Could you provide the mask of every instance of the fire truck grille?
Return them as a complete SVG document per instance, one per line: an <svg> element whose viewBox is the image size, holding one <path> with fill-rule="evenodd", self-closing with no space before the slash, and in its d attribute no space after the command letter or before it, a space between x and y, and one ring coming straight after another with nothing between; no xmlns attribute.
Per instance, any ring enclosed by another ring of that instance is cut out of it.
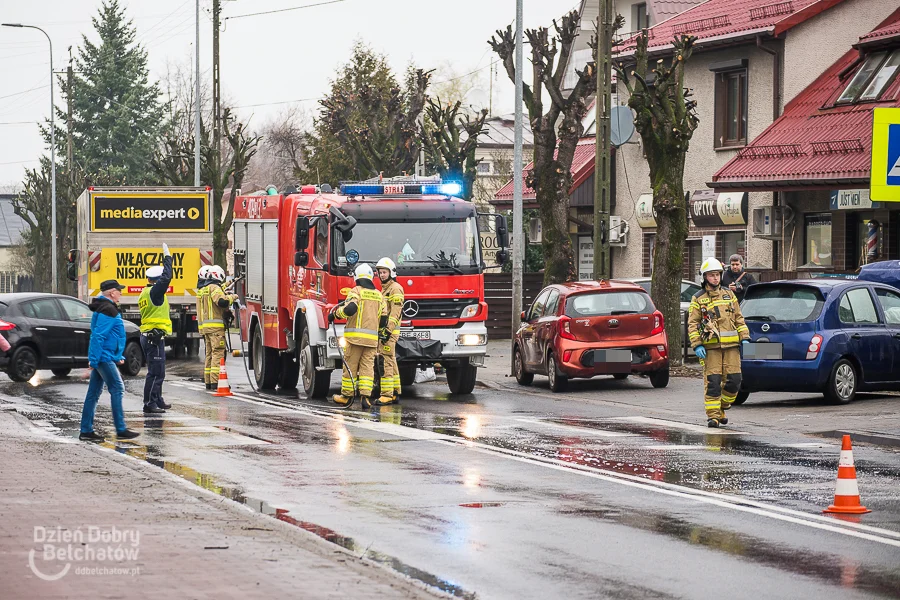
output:
<svg viewBox="0 0 900 600"><path fill-rule="evenodd" d="M464 307L477 301L471 298L448 298L446 299L408 299L404 305L402 318L407 319L458 319Z"/></svg>

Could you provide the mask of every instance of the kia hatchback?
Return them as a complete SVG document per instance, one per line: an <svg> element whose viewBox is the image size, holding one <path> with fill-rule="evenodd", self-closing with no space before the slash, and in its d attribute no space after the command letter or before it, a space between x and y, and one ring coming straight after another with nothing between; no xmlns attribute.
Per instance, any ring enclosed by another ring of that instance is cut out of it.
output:
<svg viewBox="0 0 900 600"><path fill-rule="evenodd" d="M806 279L757 284L749 288L741 308L751 336L751 343L743 345L742 368L742 387L735 403L743 403L753 391L821 392L833 403L849 403L859 391L893 390L900 388L900 291L887 285L851 280L810 280Z"/></svg>
<svg viewBox="0 0 900 600"><path fill-rule="evenodd" d="M528 310L522 313L522 324L514 338L514 372L519 385L530 385L535 374L547 375L553 392L565 390L569 378L590 378L596 375L610 375L622 380L630 374L648 375L653 386L659 388L666 387L669 379L668 346L661 313L656 310L648 293L635 283L612 281L584 281L549 286L542 290Z"/></svg>

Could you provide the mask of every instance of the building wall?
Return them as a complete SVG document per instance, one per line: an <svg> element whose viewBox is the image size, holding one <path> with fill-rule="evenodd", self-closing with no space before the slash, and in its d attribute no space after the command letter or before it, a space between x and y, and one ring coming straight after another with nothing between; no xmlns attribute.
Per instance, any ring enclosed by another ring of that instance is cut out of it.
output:
<svg viewBox="0 0 900 600"><path fill-rule="evenodd" d="M686 159L684 178L684 191L689 192L706 188L713 174L738 153L739 149L714 149L714 136L715 74L708 69L712 63L737 59L748 59L748 139L752 140L772 122L773 64L772 57L752 44L739 47L693 54L685 69L685 85L693 92L700 121L692 137ZM644 274L642 231L635 218L634 205L640 195L652 192L649 179L649 168L643 156L643 146L638 133L618 151L616 163L617 195L618 204L614 213L628 220L632 236L627 247L613 252L614 272L618 277L638 277ZM769 240L747 240L747 264L770 264L772 248ZM772 205L772 193L750 193L749 200L748 219L755 207ZM627 95L623 85L619 92L619 104L627 103ZM694 237L710 233L710 230L694 230L689 236Z"/></svg>
<svg viewBox="0 0 900 600"><path fill-rule="evenodd" d="M790 30L785 37L784 86L784 103L788 102L809 85L820 74L858 42L860 37L873 29L893 12L898 6L897 0L846 0Z"/></svg>

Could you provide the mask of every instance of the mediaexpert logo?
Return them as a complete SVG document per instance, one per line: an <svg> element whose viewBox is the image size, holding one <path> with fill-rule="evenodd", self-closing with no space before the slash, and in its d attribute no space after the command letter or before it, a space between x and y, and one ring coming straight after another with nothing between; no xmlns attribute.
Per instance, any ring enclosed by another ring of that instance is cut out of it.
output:
<svg viewBox="0 0 900 600"><path fill-rule="evenodd" d="M126 565L138 561L139 553L140 532L136 529L94 526L80 527L69 529L58 526L54 527L34 526L34 543L40 547L29 551L29 566L35 575L45 581L56 581L67 575L73 568L76 575L102 576L109 575L139 575L140 567ZM96 563L113 563L114 566L97 566Z"/></svg>

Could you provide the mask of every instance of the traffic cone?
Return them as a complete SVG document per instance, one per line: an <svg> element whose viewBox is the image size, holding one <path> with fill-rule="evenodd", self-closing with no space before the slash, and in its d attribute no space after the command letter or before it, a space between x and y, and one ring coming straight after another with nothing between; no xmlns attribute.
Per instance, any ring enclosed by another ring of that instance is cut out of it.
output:
<svg viewBox="0 0 900 600"><path fill-rule="evenodd" d="M218 384L217 391L212 395L219 397L227 397L233 395L231 391L227 376L225 360L222 357L220 365Z"/></svg>
<svg viewBox="0 0 900 600"><path fill-rule="evenodd" d="M839 462L834 503L822 512L829 513L854 514L864 514L872 511L861 505L852 451L850 435L844 435L842 439L842 447Z"/></svg>

